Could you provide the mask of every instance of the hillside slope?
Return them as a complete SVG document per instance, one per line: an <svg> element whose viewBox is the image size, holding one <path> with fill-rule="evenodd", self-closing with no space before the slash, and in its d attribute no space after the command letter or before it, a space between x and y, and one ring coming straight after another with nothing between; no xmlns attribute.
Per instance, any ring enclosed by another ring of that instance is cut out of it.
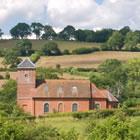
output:
<svg viewBox="0 0 140 140"><path fill-rule="evenodd" d="M54 56L46 57L46 56L39 58L41 59L37 62L37 66L42 67L56 67L57 64L60 64L62 68L63 67L77 67L90 68L94 67L95 68L100 64L107 59L117 59L123 61L124 61L135 58L140 58L140 52L122 52L116 51L118 52L112 51L106 51L104 52L98 52L90 54L80 55L70 55L58 56Z"/></svg>
<svg viewBox="0 0 140 140"><path fill-rule="evenodd" d="M69 49L67 50L72 51L74 49L84 47L88 48L95 47L100 47L100 44L98 43L89 43L85 42L69 41L55 41L58 45L58 46L62 51L66 49ZM7 49L15 47L18 40L0 40L0 49L9 48ZM47 44L47 40L31 40L33 49L35 50L39 50L46 42Z"/></svg>

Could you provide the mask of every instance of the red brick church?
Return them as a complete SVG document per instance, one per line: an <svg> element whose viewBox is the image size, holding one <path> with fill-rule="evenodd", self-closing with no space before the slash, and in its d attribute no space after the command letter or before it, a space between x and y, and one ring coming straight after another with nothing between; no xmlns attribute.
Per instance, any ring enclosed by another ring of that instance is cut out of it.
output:
<svg viewBox="0 0 140 140"><path fill-rule="evenodd" d="M45 114L49 112L67 112L86 111L91 110L99 108L100 109L112 108L117 107L118 100L107 90L103 89L99 89L92 83L88 80L61 80L63 79L57 80L50 80L46 79L43 83L37 86L36 83L36 71L35 64L34 64L28 59L24 59L18 66L17 87L17 102L20 107L22 107L25 112L29 112L32 115L36 116L40 116Z"/></svg>

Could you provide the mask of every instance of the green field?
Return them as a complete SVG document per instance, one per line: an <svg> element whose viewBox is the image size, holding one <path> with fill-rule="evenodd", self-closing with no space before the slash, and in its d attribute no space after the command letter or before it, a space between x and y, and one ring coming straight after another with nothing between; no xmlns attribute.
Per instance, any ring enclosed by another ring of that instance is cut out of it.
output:
<svg viewBox="0 0 140 140"><path fill-rule="evenodd" d="M88 48L95 47L100 47L100 44L98 43L88 43L84 42L68 41L55 41L58 45L58 46L62 51L66 49L68 49L70 51L75 50L73 49L84 47ZM0 47L1 49L6 48L12 48L16 46L17 40L0 40ZM45 40L31 40L33 49L36 50L38 50L46 43L48 42Z"/></svg>

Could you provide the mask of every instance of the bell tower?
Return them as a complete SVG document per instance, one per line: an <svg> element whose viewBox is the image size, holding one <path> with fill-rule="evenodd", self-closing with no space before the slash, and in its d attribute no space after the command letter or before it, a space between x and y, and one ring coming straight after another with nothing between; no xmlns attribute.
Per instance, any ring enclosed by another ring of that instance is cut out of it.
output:
<svg viewBox="0 0 140 140"><path fill-rule="evenodd" d="M22 61L17 67L18 70L17 75L17 98L25 97L24 98L31 96L30 95L30 90L34 88L35 88L36 84L36 79L35 66L30 59L26 59Z"/></svg>

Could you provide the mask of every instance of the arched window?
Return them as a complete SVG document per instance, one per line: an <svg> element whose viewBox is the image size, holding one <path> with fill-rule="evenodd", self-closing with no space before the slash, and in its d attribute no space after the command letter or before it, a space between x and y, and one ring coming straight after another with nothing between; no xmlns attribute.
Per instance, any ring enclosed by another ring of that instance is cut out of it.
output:
<svg viewBox="0 0 140 140"><path fill-rule="evenodd" d="M72 112L77 112L78 111L78 107L77 103L73 103L75 104L72 104Z"/></svg>
<svg viewBox="0 0 140 140"><path fill-rule="evenodd" d="M63 103L59 103L58 106L58 112L63 112Z"/></svg>
<svg viewBox="0 0 140 140"><path fill-rule="evenodd" d="M50 104L46 103L44 105L44 113L50 112L49 111L49 105Z"/></svg>

